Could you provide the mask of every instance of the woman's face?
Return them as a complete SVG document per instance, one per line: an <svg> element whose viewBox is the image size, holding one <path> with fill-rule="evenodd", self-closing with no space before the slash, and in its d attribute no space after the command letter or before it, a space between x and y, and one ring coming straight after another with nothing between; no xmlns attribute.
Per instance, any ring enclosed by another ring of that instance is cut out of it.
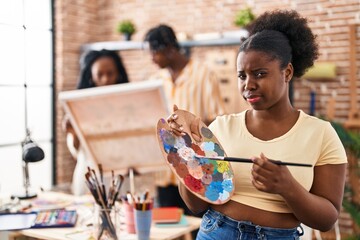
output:
<svg viewBox="0 0 360 240"><path fill-rule="evenodd" d="M292 76L293 70L291 63L285 69L281 69L279 60L272 58L265 52L251 50L246 52L240 52L237 59L238 84L242 95L247 102L256 110L267 110L280 103L289 102L288 89L288 84Z"/></svg>
<svg viewBox="0 0 360 240"><path fill-rule="evenodd" d="M115 63L113 59L109 57L102 57L97 60L93 64L91 69L92 79L96 87L109 85L116 84L119 73L116 67Z"/></svg>

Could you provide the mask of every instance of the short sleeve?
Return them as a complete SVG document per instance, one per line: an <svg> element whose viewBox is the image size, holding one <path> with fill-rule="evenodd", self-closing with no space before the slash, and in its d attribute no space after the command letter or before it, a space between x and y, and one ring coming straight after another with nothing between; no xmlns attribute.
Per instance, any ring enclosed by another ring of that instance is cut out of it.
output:
<svg viewBox="0 0 360 240"><path fill-rule="evenodd" d="M331 125L330 123L326 123L326 125L324 129L323 140L321 147L321 151L319 159L316 164L316 166L324 165L327 164L340 164L347 163L347 158L345 150L343 145L340 139L335 130Z"/></svg>

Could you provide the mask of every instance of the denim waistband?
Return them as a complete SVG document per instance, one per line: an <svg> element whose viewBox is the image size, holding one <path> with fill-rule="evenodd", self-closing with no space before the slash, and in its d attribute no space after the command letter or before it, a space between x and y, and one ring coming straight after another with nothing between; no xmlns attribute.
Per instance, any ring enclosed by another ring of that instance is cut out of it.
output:
<svg viewBox="0 0 360 240"><path fill-rule="evenodd" d="M299 225L298 227L292 228L276 228L266 227L258 225L256 225L249 221L238 221L227 216L210 208L207 212L206 214L207 214L214 218L218 220L220 224L224 223L234 228L236 228L243 232L255 232L259 233L270 234L271 235L275 230L278 235L282 235L286 236L290 234L298 233L300 237L302 234L303 236L303 228ZM299 233L298 229L302 230Z"/></svg>

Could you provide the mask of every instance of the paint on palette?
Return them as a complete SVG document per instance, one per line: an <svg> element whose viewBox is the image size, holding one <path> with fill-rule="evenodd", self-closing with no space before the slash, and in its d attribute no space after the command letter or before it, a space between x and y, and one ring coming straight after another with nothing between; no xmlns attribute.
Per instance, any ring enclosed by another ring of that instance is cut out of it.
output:
<svg viewBox="0 0 360 240"><path fill-rule="evenodd" d="M213 134L209 129L202 127L200 131L203 137L203 142L198 144L192 141L191 137L186 132L184 136L173 136L166 128L158 128L159 136L163 145L163 149L167 155L167 161L174 169L179 177L183 180L185 185L192 191L200 195L209 201L216 203L222 203L228 200L231 196L234 189L233 178L233 173L229 162L211 160L205 158L199 159L195 157L195 155L208 156L224 156L224 151L218 143L216 143L216 139Z"/></svg>

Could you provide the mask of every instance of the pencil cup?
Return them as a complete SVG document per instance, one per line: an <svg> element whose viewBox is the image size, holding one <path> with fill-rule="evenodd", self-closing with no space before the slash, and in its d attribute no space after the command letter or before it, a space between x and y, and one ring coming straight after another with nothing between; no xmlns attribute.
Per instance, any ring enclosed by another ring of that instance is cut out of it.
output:
<svg viewBox="0 0 360 240"><path fill-rule="evenodd" d="M125 219L125 224L127 233L131 233L132 234L136 233L135 229L134 214L134 209L133 205L126 203L124 203L123 206L124 213Z"/></svg>
<svg viewBox="0 0 360 240"><path fill-rule="evenodd" d="M136 231L138 240L149 240L150 238L150 232L152 220L152 210L139 210L135 209L134 211Z"/></svg>
<svg viewBox="0 0 360 240"><path fill-rule="evenodd" d="M120 234L120 212L118 208L114 206L110 209L106 208L107 209L104 209L98 206L95 207L94 216L94 232L93 236L98 240L103 240L107 239L112 240L117 240L120 238L118 238Z"/></svg>

